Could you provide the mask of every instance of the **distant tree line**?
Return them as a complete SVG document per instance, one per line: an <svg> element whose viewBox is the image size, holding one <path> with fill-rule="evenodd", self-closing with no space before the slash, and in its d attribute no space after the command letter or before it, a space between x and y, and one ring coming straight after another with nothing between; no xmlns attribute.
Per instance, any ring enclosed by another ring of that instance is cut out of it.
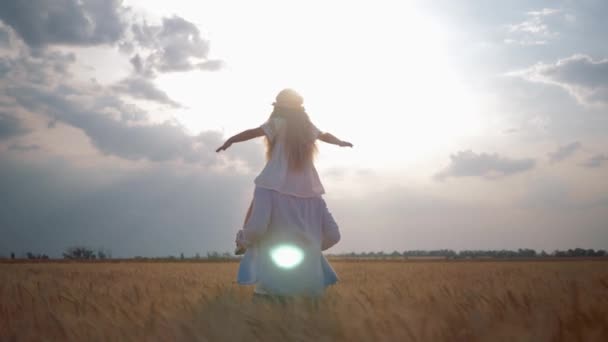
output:
<svg viewBox="0 0 608 342"><path fill-rule="evenodd" d="M47 260L49 259L48 255L44 254L36 254L29 252L27 252L26 255L27 259L34 260ZM14 255L15 254L11 253L11 256L14 260Z"/></svg>
<svg viewBox="0 0 608 342"><path fill-rule="evenodd" d="M556 250L550 253L545 252L544 250L539 253L533 249L524 248L515 250L464 250L456 252L450 249L428 250L407 250L402 252L394 251L390 254L383 251L374 252L330 254L330 256L346 258L438 258L457 259L488 258L504 259L511 258L532 258L555 257L607 257L608 253L604 250L585 249L579 248L564 250Z"/></svg>
<svg viewBox="0 0 608 342"><path fill-rule="evenodd" d="M521 258L563 258L584 257L608 257L608 251L601 249L588 249L578 248L563 250L555 250L549 253L543 250L540 253L533 249L521 248L516 250L469 250L455 251L451 249L425 250L408 250L401 252L395 251L388 253L383 251L373 252L331 254L327 256L342 258L384 259L417 258L468 259L491 258L498 259ZM65 249L62 255L64 259L73 260L99 260L112 259L111 251L101 248L96 251L90 248L82 246L73 246ZM177 257L172 255L157 257L148 257L136 256L132 259L141 260L153 260L157 261L166 260L172 261L183 260L231 260L240 258L229 252L223 252L211 251L202 256L198 253L191 257L186 257L183 252ZM32 260L46 260L50 257L45 254L36 254L28 251L21 259L26 258ZM10 258L15 259L15 253L11 252Z"/></svg>
<svg viewBox="0 0 608 342"><path fill-rule="evenodd" d="M25 252L20 259L39 260L46 260L50 259L48 255L44 254L38 254L30 252ZM17 258L14 252L10 252L10 259L12 260L17 259ZM2 255L0 255L0 259L8 258L6 256Z"/></svg>
<svg viewBox="0 0 608 342"><path fill-rule="evenodd" d="M216 261L238 259L238 257L234 255L229 252L221 252L214 251L210 252L206 252L206 256L201 256L200 253L196 253L194 256L190 257L185 256L184 253L180 253L180 256L178 257L171 255L159 257L151 257L135 256L133 259L145 261L145 260L156 261L166 260L167 261L184 261L207 260L218 260Z"/></svg>

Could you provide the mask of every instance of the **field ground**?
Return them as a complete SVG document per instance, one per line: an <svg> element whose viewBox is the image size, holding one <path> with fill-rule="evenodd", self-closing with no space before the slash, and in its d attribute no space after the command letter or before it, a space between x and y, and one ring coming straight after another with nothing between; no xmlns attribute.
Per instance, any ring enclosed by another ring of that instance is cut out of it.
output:
<svg viewBox="0 0 608 342"><path fill-rule="evenodd" d="M48 340L101 341L135 340L158 341L176 340L181 341L358 341L608 341L608 261L444 262L362 262L331 262L341 279L317 304L298 299L282 305L251 300L252 288L235 284L236 263L44 263L0 264L0 341L33 341Z"/></svg>

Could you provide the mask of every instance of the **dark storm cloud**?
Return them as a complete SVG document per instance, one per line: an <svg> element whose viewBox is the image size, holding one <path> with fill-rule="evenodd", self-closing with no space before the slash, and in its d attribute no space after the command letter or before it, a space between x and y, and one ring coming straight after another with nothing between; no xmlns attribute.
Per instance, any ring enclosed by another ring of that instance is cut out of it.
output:
<svg viewBox="0 0 608 342"><path fill-rule="evenodd" d="M24 1L0 1L0 20L12 27L27 44L35 48L43 47L54 44L65 45L81 45L86 46L102 44L111 44L119 40L122 36L126 26L121 16L125 10L120 0L89 0L85 1L73 0L28 0Z"/></svg>
<svg viewBox="0 0 608 342"><path fill-rule="evenodd" d="M553 63L539 63L529 68L519 72L513 73L513 75L518 75L529 81L549 84L561 87L573 96L582 104L597 104L608 105L608 59L594 59L586 55L578 54L567 58L561 59Z"/></svg>
<svg viewBox="0 0 608 342"><path fill-rule="evenodd" d="M608 162L608 155L604 154L596 154L591 157L581 164L583 166L589 168L597 168L601 167L604 163Z"/></svg>
<svg viewBox="0 0 608 342"><path fill-rule="evenodd" d="M0 231L0 253L9 254L12 250L18 254L30 251L59 257L64 248L73 245L85 245L96 249L102 247L112 250L114 257L179 255L180 251L190 256L197 252L203 255L208 251L232 251L234 237L247 205L245 193L249 192L252 186L248 177L234 173L216 173L195 168L169 166L160 164L143 170L129 171L116 166L110 173L115 179L109 182L107 178L107 169L81 169L72 166L63 159L39 159L34 162L28 162L0 155Z"/></svg>
<svg viewBox="0 0 608 342"><path fill-rule="evenodd" d="M163 91L157 88L153 82L145 78L137 76L133 76L122 80L113 86L113 89L121 93L130 95L132 97L156 102L174 107L181 107L181 105L173 100Z"/></svg>
<svg viewBox="0 0 608 342"><path fill-rule="evenodd" d="M556 151L549 153L549 157L551 162L558 162L563 160L574 154L576 152L582 147L581 143L577 141L561 146L559 146Z"/></svg>
<svg viewBox="0 0 608 342"><path fill-rule="evenodd" d="M163 18L161 25L135 24L131 26L134 39L139 46L149 52L145 57L143 52L132 57L131 62L136 72L141 75L148 76L157 72L165 72L188 71L196 69L205 70L218 70L221 66L221 61L208 59L209 47L209 41L202 38L199 29L192 23L178 16Z"/></svg>
<svg viewBox="0 0 608 342"><path fill-rule="evenodd" d="M27 129L19 118L13 115L0 111L0 141L7 139L24 134L28 133L30 129Z"/></svg>
<svg viewBox="0 0 608 342"><path fill-rule="evenodd" d="M439 180L443 180L449 177L482 177L487 179L491 179L523 172L532 169L535 165L535 159L513 159L501 156L497 154L491 154L483 153L477 154L470 150L459 152L450 156L451 162L445 169L435 175L435 179Z"/></svg>

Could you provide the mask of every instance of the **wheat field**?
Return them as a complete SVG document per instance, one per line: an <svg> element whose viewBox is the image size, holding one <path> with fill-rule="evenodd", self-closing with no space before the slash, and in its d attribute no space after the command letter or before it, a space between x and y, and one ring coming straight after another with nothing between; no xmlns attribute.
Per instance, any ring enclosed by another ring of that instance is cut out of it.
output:
<svg viewBox="0 0 608 342"><path fill-rule="evenodd" d="M269 341L595 341L608 341L608 261L448 262L382 262L374 261L340 262L333 261L333 265L342 280L328 290L325 296L316 302L298 299L285 303L252 301L252 288L234 284L237 264L232 262L68 263L0 263L0 341Z"/></svg>

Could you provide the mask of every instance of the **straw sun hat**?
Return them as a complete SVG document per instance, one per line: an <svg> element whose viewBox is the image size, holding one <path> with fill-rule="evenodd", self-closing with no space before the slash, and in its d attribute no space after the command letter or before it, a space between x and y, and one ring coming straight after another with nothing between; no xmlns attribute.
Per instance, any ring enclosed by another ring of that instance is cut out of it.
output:
<svg viewBox="0 0 608 342"><path fill-rule="evenodd" d="M278 107L286 108L299 109L303 108L303 97L294 90L289 88L283 90L279 92L275 99L275 102L272 103L273 106Z"/></svg>

